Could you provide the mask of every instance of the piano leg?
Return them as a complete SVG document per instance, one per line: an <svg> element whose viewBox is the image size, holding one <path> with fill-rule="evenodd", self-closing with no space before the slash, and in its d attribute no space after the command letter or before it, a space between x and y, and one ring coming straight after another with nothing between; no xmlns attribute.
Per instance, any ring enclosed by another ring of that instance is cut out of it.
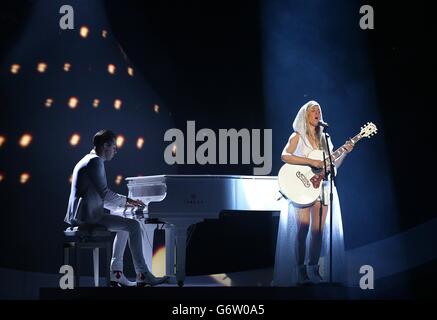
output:
<svg viewBox="0 0 437 320"><path fill-rule="evenodd" d="M166 260L166 275L171 276L175 275L175 230L174 225L166 224L164 226L165 232Z"/></svg>
<svg viewBox="0 0 437 320"><path fill-rule="evenodd" d="M174 275L174 265L175 249L176 251L176 282L181 288L184 284L185 276L186 259L187 231L191 225L202 221L202 219L168 219L166 226L166 272L168 276Z"/></svg>
<svg viewBox="0 0 437 320"><path fill-rule="evenodd" d="M153 245L155 225L151 224L140 223L143 242L143 254L147 267L153 274L152 269L153 246Z"/></svg>
<svg viewBox="0 0 437 320"><path fill-rule="evenodd" d="M187 230L190 225L177 225L176 228L176 265L177 263L176 272L176 278L178 286L181 287L183 286L185 278L185 270L186 254L186 250Z"/></svg>

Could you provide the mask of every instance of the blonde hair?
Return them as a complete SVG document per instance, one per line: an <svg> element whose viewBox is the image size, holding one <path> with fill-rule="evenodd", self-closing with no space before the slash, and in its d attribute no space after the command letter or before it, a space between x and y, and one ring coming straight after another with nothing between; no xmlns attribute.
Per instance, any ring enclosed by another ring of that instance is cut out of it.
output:
<svg viewBox="0 0 437 320"><path fill-rule="evenodd" d="M309 126L308 118L309 112L311 107L316 106L319 108L320 114L320 120L323 120L322 110L320 104L313 100L311 100L302 105L297 114L293 122L293 130L301 135L301 137L306 145L311 146L310 138L315 138L318 148L326 151L329 149L324 138L323 140L323 131L324 133L323 127L318 126L316 127L315 136L313 136L309 130L310 124Z"/></svg>
<svg viewBox="0 0 437 320"><path fill-rule="evenodd" d="M306 134L308 138L312 138L316 141L317 145L317 148L321 149L320 148L322 147L321 140L321 133L320 126L316 126L315 130L315 134L314 136L312 135L310 130L308 129L310 128L309 121L309 112L312 107L318 107L320 111L320 105L319 105L316 103L309 103L307 107L305 112L306 130Z"/></svg>

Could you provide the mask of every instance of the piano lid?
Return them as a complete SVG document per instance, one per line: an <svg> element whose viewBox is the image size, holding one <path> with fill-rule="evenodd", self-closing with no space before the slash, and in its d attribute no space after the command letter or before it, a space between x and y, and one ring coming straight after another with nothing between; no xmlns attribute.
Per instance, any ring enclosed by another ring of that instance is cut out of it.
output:
<svg viewBox="0 0 437 320"><path fill-rule="evenodd" d="M126 178L130 197L139 197L150 203L149 214L174 213L183 216L192 215L213 217L217 218L220 212L224 210L236 210L265 211L278 210L279 206L276 195L278 188L276 176L248 176L226 175L156 175L154 176L134 177Z"/></svg>

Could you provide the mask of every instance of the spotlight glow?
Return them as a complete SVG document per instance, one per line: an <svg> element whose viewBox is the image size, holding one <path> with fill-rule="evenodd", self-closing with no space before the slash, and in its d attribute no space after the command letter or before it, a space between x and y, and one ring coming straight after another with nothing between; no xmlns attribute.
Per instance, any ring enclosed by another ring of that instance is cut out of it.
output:
<svg viewBox="0 0 437 320"><path fill-rule="evenodd" d="M53 99L49 98L47 98L45 102L45 106L48 108L49 108L51 107L53 103Z"/></svg>
<svg viewBox="0 0 437 320"><path fill-rule="evenodd" d="M116 74L115 73L116 68L115 65L111 64L109 64L107 68L108 72L108 73L112 74Z"/></svg>
<svg viewBox="0 0 437 320"><path fill-rule="evenodd" d="M21 184L25 184L29 181L30 177L30 174L26 172L23 172L20 176L20 182Z"/></svg>
<svg viewBox="0 0 437 320"><path fill-rule="evenodd" d="M70 137L70 141L69 141L71 146L73 146L73 147L78 145L80 141L80 135L76 133L74 134Z"/></svg>
<svg viewBox="0 0 437 320"><path fill-rule="evenodd" d="M107 37L107 31L106 30L102 30L102 37L105 38Z"/></svg>
<svg viewBox="0 0 437 320"><path fill-rule="evenodd" d="M33 138L31 134L26 133L22 135L19 141L19 143L20 147L25 148L27 148L30 144L31 143Z"/></svg>
<svg viewBox="0 0 437 320"><path fill-rule="evenodd" d="M82 26L80 29L80 36L84 38L88 38L87 37L89 33L89 28L86 26Z"/></svg>
<svg viewBox="0 0 437 320"><path fill-rule="evenodd" d="M0 147L2 147L6 141L6 137L4 135L0 135Z"/></svg>
<svg viewBox="0 0 437 320"><path fill-rule="evenodd" d="M159 113L159 109L160 109L159 105L155 104L154 107L154 111L155 113Z"/></svg>
<svg viewBox="0 0 437 320"><path fill-rule="evenodd" d="M22 67L18 64L12 64L10 70L10 71L12 74L16 74L19 73L20 67Z"/></svg>
<svg viewBox="0 0 437 320"><path fill-rule="evenodd" d="M71 109L75 109L78 105L79 101L76 97L70 97L68 104L68 105Z"/></svg>
<svg viewBox="0 0 437 320"><path fill-rule="evenodd" d="M121 148L123 146L125 139L123 135L118 135L116 139L116 144L118 148Z"/></svg>
<svg viewBox="0 0 437 320"><path fill-rule="evenodd" d="M137 139L137 141L136 145L138 149L142 149L142 148L144 144L144 138L140 137Z"/></svg>
<svg viewBox="0 0 437 320"><path fill-rule="evenodd" d="M175 156L176 156L177 148L175 143L172 148L172 155Z"/></svg>
<svg viewBox="0 0 437 320"><path fill-rule="evenodd" d="M166 272L165 268L166 260L166 253L165 246L161 246L153 253L152 260L152 266L153 274L158 277L165 276Z"/></svg>
<svg viewBox="0 0 437 320"><path fill-rule="evenodd" d="M37 71L41 73L44 73L47 69L47 64L45 62L41 62L39 63L38 63L37 67Z"/></svg>
<svg viewBox="0 0 437 320"><path fill-rule="evenodd" d="M70 70L71 64L69 63L64 63L64 67L63 68L65 72L71 71Z"/></svg>
<svg viewBox="0 0 437 320"><path fill-rule="evenodd" d="M69 180L70 185L72 182L72 175L70 175Z"/></svg>
<svg viewBox="0 0 437 320"><path fill-rule="evenodd" d="M114 102L114 107L116 110L120 110L122 105L122 101L120 99L116 99Z"/></svg>
<svg viewBox="0 0 437 320"><path fill-rule="evenodd" d="M100 100L98 99L94 99L93 103L93 107L96 108L99 106Z"/></svg>
<svg viewBox="0 0 437 320"><path fill-rule="evenodd" d="M115 184L118 185L120 185L122 181L123 177L122 175L117 175L115 180Z"/></svg>
<svg viewBox="0 0 437 320"><path fill-rule="evenodd" d="M134 69L132 67L128 67L127 70L128 74L133 77L134 75Z"/></svg>
<svg viewBox="0 0 437 320"><path fill-rule="evenodd" d="M0 182L3 182L5 179L5 174L1 172L0 173Z"/></svg>

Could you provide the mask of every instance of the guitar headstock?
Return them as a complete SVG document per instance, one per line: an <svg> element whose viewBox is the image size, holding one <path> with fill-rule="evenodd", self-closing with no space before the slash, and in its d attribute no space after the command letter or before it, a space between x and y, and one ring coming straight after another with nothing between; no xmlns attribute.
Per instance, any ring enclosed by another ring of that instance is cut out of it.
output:
<svg viewBox="0 0 437 320"><path fill-rule="evenodd" d="M361 127L360 137L365 137L369 138L376 134L377 132L377 128L375 124L371 122L369 122L363 127Z"/></svg>

